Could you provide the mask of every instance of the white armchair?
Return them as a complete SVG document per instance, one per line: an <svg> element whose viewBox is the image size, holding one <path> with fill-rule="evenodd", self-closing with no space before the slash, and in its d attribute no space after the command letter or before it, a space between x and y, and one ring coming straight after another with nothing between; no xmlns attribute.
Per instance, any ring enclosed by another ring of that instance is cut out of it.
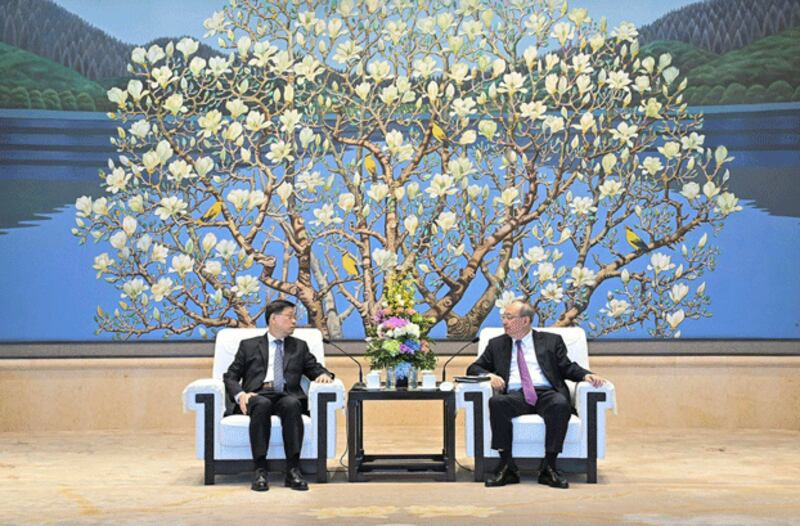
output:
<svg viewBox="0 0 800 526"><path fill-rule="evenodd" d="M205 461L205 485L214 484L214 475L236 473L253 469L253 464L249 438L249 416L240 414L225 416L225 389L222 378L234 358L241 340L263 335L267 329L228 329L220 330L216 338L212 377L194 381L183 390L184 409L196 411L196 456ZM336 445L336 410L344 408L344 385L337 378L332 384L320 384L303 377L301 384L308 397L309 415L303 415L304 435L300 456L302 472L315 473L318 482L327 482L326 458L335 457ZM285 459L280 418L272 415L271 422L272 428L267 456L270 470L282 470L285 466ZM324 365L324 352L322 336L319 330L311 328L297 328L292 335L307 342L311 352L320 363Z"/></svg>
<svg viewBox="0 0 800 526"><path fill-rule="evenodd" d="M575 383L567 380L573 405L576 410L569 422L563 450L559 457L559 468L569 472L586 472L588 482L597 483L597 458L605 458L606 410L615 408L615 395L613 383L607 382L597 389L587 382ZM497 452L491 449L491 429L489 419L489 399L493 394L489 381L475 384L457 384L456 391L457 409L465 409L466 455L474 458L475 481L484 481L485 473L493 471L499 460ZM545 425L542 418L535 414L518 416L513 419L513 455L518 465L523 468L534 468L544 456ZM582 328L543 328L534 330L556 333L562 336L567 347L568 356L584 368L589 369L587 340ZM490 339L503 333L503 328L486 328L481 331L478 349L478 357L484 351Z"/></svg>

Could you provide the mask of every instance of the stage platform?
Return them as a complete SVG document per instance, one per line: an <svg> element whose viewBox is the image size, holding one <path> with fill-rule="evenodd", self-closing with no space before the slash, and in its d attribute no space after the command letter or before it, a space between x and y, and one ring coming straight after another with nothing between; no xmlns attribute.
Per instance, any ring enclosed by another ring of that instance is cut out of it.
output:
<svg viewBox="0 0 800 526"><path fill-rule="evenodd" d="M521 485L490 489L471 481L470 461L463 456L463 435L457 435L458 466L456 483L404 478L351 484L339 459L345 448L344 426L340 426L337 459L328 463L333 473L329 484L311 484L310 492L296 492L283 487L280 474L271 474L271 490L266 493L251 492L249 475L221 476L214 486L203 486L202 462L194 458L193 431L102 431L0 432L0 524L259 524L282 525L514 524L577 525L618 524L645 525L795 525L800 512L800 431L783 430L669 429L625 429L609 432L607 458L599 462L599 479L596 485L586 484L582 476L570 475L571 489L559 490L536 484L534 474L524 474ZM441 441L439 427L381 426L370 433L374 449L428 450Z"/></svg>

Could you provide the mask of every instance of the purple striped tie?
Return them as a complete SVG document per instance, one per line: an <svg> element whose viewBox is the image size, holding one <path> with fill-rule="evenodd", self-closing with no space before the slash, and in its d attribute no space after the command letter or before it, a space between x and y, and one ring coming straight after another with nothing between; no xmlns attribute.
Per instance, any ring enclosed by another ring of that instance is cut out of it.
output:
<svg viewBox="0 0 800 526"><path fill-rule="evenodd" d="M525 359L521 340L516 340L516 352L519 372L525 401L532 406L536 404L538 398Z"/></svg>

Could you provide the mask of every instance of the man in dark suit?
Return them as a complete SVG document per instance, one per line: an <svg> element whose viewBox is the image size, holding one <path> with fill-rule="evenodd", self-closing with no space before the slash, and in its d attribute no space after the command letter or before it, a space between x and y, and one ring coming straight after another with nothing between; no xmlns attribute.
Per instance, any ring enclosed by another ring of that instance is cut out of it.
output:
<svg viewBox="0 0 800 526"><path fill-rule="evenodd" d="M301 376L305 376L319 383L331 383L333 375L318 362L304 341L291 336L296 324L296 311L294 303L284 300L277 300L267 306L265 314L268 330L264 336L243 340L232 363L223 378L229 398L234 402L232 413L250 415L249 433L252 453L256 468L251 488L256 491L268 491L268 485L266 456L269 443L271 427L270 421L273 413L281 418L283 440L287 465L285 485L295 490L307 490L308 486L299 469L299 459L303 438L302 414L306 410L307 398L300 385Z"/></svg>
<svg viewBox="0 0 800 526"><path fill-rule="evenodd" d="M491 448L499 452L501 459L497 472L484 483L488 488L520 482L518 472L512 456L512 418L526 414L536 413L542 417L546 426L545 453L538 479L539 483L558 488L568 488L568 481L556 468L556 459L562 449L572 409L569 391L565 383L565 378L576 382L587 381L598 387L605 382L603 378L590 372L568 358L566 347L561 336L552 333L532 331L531 326L534 310L529 304L515 300L503 310L502 319L505 334L490 340L484 352L467 370L468 375L489 375L495 395L489 399L489 413L492 436Z"/></svg>

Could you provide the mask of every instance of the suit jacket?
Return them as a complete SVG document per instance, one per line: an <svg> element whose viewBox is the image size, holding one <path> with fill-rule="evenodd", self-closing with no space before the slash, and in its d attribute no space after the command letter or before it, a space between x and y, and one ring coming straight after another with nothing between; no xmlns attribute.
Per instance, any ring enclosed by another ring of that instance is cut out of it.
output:
<svg viewBox="0 0 800 526"><path fill-rule="evenodd" d="M565 396L567 400L571 400L569 390L565 383L565 378L577 382L582 381L583 377L590 372L568 358L566 346L561 336L553 333L532 331L534 347L538 363L543 373L554 389ZM498 375L504 380L506 387L503 392L506 393L509 377L513 342L510 336L504 334L490 340L485 350L481 355L467 370L468 375L478 375L492 373Z"/></svg>
<svg viewBox="0 0 800 526"><path fill-rule="evenodd" d="M261 387L265 379L268 368L269 352L267 334L258 337L242 340L234 359L223 378L227 393L226 414L231 414L239 407L235 402L235 397L241 392L257 392ZM305 406L307 397L300 385L300 380L303 375L312 380L324 373L335 376L318 362L303 340L289 336L284 339L284 353L283 366L286 392L298 398Z"/></svg>

